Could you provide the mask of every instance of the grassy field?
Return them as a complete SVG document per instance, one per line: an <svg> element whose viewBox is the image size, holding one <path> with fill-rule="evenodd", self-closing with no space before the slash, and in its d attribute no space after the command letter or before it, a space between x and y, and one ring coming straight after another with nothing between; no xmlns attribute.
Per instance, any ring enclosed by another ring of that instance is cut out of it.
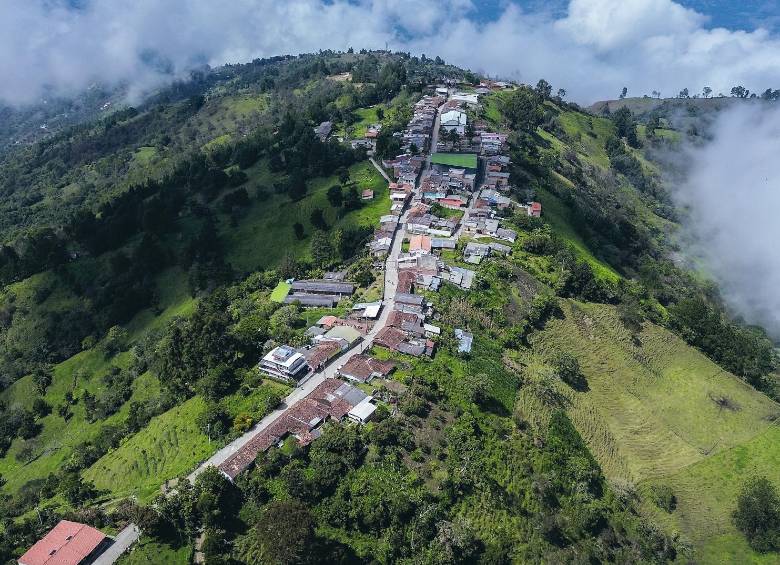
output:
<svg viewBox="0 0 780 565"><path fill-rule="evenodd" d="M287 296L291 288L291 285L285 281L280 281L271 293L270 300L279 303L283 302Z"/></svg>
<svg viewBox="0 0 780 565"><path fill-rule="evenodd" d="M463 167L473 169L477 169L477 156L474 154L439 153L433 153L431 156L431 164L437 164L446 165L454 167Z"/></svg>
<svg viewBox="0 0 780 565"><path fill-rule="evenodd" d="M263 198L255 199L246 214L235 227L230 226L226 218L221 230L229 262L239 270L247 271L275 266L288 251L302 258L309 258L309 242L311 234L315 231L310 222L311 212L316 208L322 209L328 225L335 229L358 225L377 226L380 217L389 212L390 206L387 184L369 162L362 162L350 167L350 177L356 184L359 190L374 189L374 199L365 203L360 209L351 212L342 217L338 217L338 211L329 205L326 196L327 189L339 183L337 177L319 178L308 181L308 194L298 202L290 202L289 196L268 193ZM249 171L251 184L259 183L269 187L268 173L263 163ZM300 241L296 238L291 226L298 221L304 226L306 237Z"/></svg>
<svg viewBox="0 0 780 565"><path fill-rule="evenodd" d="M579 256L590 264L596 277L605 280L618 281L621 277L611 266L595 257L582 239L572 227L570 220L570 211L560 199L548 191L539 190L537 195L542 205L544 219L549 223L557 234L573 247Z"/></svg>
<svg viewBox="0 0 780 565"><path fill-rule="evenodd" d="M213 450L206 435L197 428L196 420L206 407L204 401L197 396L153 419L143 430L131 437L116 449L105 455L84 472L84 477L94 482L98 488L107 490L117 497L135 495L146 501L157 494L164 481L178 476L192 469L198 462L207 458Z"/></svg>
<svg viewBox="0 0 780 565"><path fill-rule="evenodd" d="M610 166L608 157L605 150L606 139L614 133L614 125L608 119L588 116L579 112L566 111L559 114L558 119L565 132L574 142L574 147L577 151L586 156L592 161L606 169Z"/></svg>
<svg viewBox="0 0 780 565"><path fill-rule="evenodd" d="M106 489L115 497L136 495L142 500L148 500L158 493L161 486L165 481L187 473L195 468L197 464L212 455L224 442L210 440L197 426L197 419L206 407L205 403L200 397L194 397L155 418L142 430L129 438L116 449L102 457L84 472L84 476L94 482L98 488ZM267 409L265 400L273 393L283 396L288 392L288 387L269 381L245 396L237 393L223 400L224 408L233 416L246 412L256 420L264 415Z"/></svg>
<svg viewBox="0 0 780 565"><path fill-rule="evenodd" d="M545 330L534 337L534 356L526 366L530 376L542 372L542 361L555 347L577 355L588 384L588 391L576 392L561 383L558 390L566 396L566 409L609 479L627 479L646 491L654 483L670 484L678 497L678 509L671 515L662 516L666 525L693 540L696 548L706 554L711 551L710 543L721 548L730 538L730 551L747 559L755 557L731 525L728 517L743 481L751 473L761 473L774 478L780 484L776 471L780 458L780 432L771 422L780 415L780 406L723 370L665 329L648 323L635 341L620 323L613 308L601 305L565 302L565 318L551 321ZM525 390L519 403L523 413L541 419L546 410Z"/></svg>
<svg viewBox="0 0 780 565"><path fill-rule="evenodd" d="M90 423L86 420L83 405L77 402L72 408L72 416L66 421L54 412L41 420L42 430L39 436L26 444L33 447L34 459L25 463L15 458L26 445L24 441L17 439L4 457L0 458L0 472L8 481L4 489L12 492L31 479L41 478L59 470L72 455L75 446L96 436L104 425L117 424L125 418L129 403L125 404L117 413L102 421ZM87 390L96 395L104 385L101 378L111 366L126 367L132 355L127 351L108 360L98 346L79 353L54 367L53 381L43 398L54 408L63 403L66 392L72 392L78 397L81 391ZM162 312L156 316L150 309L141 312L126 326L131 340L140 338L147 332L162 326L173 317L187 314L194 308L195 302L186 291L186 276L175 268L162 273L158 278L158 291ZM29 408L37 395L31 377L27 376L19 380L0 394L0 398L10 405L19 404ZM160 394L157 378L146 372L135 381L131 401L142 401Z"/></svg>
<svg viewBox="0 0 780 565"><path fill-rule="evenodd" d="M122 556L116 563L119 565L156 565L164 563L166 565L187 565L191 564L192 548L188 543L179 548L174 548L169 545L160 543L147 538L141 538L140 542L134 545L130 552Z"/></svg>

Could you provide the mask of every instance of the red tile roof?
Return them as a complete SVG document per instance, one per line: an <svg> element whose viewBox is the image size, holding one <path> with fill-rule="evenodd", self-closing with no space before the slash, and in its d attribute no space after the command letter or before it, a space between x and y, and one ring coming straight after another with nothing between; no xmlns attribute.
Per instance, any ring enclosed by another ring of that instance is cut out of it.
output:
<svg viewBox="0 0 780 565"><path fill-rule="evenodd" d="M311 442L314 436L310 432L323 421L329 418L340 420L355 406L341 396L333 395L340 387L345 386L350 390L356 390L340 380L331 378L324 381L303 399L285 412L235 453L219 465L219 469L232 480L253 463L258 454L268 449L289 434L299 436L299 443L305 445Z"/></svg>
<svg viewBox="0 0 780 565"><path fill-rule="evenodd" d="M40 540L33 545L19 560L20 565L77 565L94 551L107 537L98 530L84 524L62 520Z"/></svg>
<svg viewBox="0 0 780 565"><path fill-rule="evenodd" d="M359 354L352 357L339 371L341 375L353 378L359 381L364 382L368 381L375 374L385 376L391 372L395 367L395 363L391 361L382 361L364 354Z"/></svg>

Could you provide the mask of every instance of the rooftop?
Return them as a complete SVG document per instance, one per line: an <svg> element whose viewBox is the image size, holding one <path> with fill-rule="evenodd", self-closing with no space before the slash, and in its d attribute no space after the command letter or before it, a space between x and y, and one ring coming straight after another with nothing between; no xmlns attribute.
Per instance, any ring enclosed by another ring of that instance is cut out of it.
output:
<svg viewBox="0 0 780 565"><path fill-rule="evenodd" d="M77 565L93 552L107 537L98 530L87 525L66 520L62 520L40 540L33 545L19 560L20 565Z"/></svg>

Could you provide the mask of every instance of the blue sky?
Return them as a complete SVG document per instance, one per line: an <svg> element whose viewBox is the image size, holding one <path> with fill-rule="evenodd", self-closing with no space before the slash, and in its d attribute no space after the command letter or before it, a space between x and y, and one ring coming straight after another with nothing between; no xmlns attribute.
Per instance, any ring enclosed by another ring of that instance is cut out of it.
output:
<svg viewBox="0 0 780 565"><path fill-rule="evenodd" d="M708 16L709 20L706 27L721 27L751 31L760 26L776 31L780 30L780 2L771 0L680 0L680 4ZM559 16L565 15L568 4L568 0L516 0L517 4L530 11L549 10ZM506 0L478 0L474 3L480 8L475 17L483 21L494 18L500 13L507 2Z"/></svg>

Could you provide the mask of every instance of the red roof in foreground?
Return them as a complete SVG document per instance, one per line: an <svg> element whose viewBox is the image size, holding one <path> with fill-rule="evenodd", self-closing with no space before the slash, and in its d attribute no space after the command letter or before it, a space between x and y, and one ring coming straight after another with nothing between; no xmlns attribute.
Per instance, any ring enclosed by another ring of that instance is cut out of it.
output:
<svg viewBox="0 0 780 565"><path fill-rule="evenodd" d="M40 540L33 545L18 561L22 565L77 565L100 545L106 537L102 532L84 524L62 520Z"/></svg>

